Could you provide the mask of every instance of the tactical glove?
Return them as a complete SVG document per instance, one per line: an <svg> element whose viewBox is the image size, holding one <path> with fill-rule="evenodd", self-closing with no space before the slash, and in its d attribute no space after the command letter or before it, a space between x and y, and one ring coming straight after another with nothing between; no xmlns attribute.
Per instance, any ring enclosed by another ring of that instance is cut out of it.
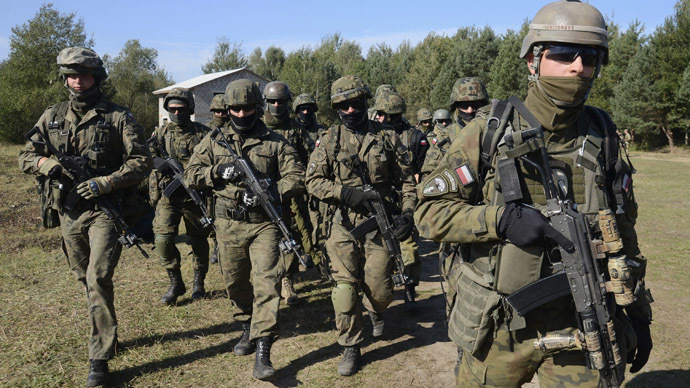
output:
<svg viewBox="0 0 690 388"><path fill-rule="evenodd" d="M230 181L234 181L241 177L242 173L238 170L234 163L230 162L231 163L225 163L216 165L214 169L214 175L217 179L221 179Z"/></svg>
<svg viewBox="0 0 690 388"><path fill-rule="evenodd" d="M163 175L167 175L170 176L174 173L169 163L163 158L154 155L153 160L153 166L157 171Z"/></svg>
<svg viewBox="0 0 690 388"><path fill-rule="evenodd" d="M534 208L524 205L520 205L513 203L509 203L505 208L503 213L500 219L497 232L499 237L507 239L512 243L518 247L543 246L549 241L555 242L568 252L573 252L575 248L573 243L550 225L547 218L540 212Z"/></svg>
<svg viewBox="0 0 690 388"><path fill-rule="evenodd" d="M50 158L45 158L42 163L38 169L39 173L48 176L52 179L57 179L61 177L63 171L63 167L59 162L54 159Z"/></svg>
<svg viewBox="0 0 690 388"><path fill-rule="evenodd" d="M81 183L77 186L77 193L86 199L90 199L106 194L110 193L113 189L113 184L107 176L99 176L101 177L96 177Z"/></svg>
<svg viewBox="0 0 690 388"><path fill-rule="evenodd" d="M256 195L248 193L247 191L243 191L242 201L245 207L248 209L259 205L259 199Z"/></svg>
<svg viewBox="0 0 690 388"><path fill-rule="evenodd" d="M365 201L376 198L376 193L369 191L366 192L360 189L347 186L343 186L341 192L340 201L347 206L354 209L364 205Z"/></svg>
<svg viewBox="0 0 690 388"><path fill-rule="evenodd" d="M630 373L635 373L641 370L648 360L653 346L650 330L650 319L646 318L633 318L632 323L637 339L637 347L629 351L627 357L627 362L632 364L630 369Z"/></svg>
<svg viewBox="0 0 690 388"><path fill-rule="evenodd" d="M395 217L395 222L396 226L393 232L394 236L400 241L403 241L410 237L414 229L414 222L413 215L409 212L405 212L401 215Z"/></svg>

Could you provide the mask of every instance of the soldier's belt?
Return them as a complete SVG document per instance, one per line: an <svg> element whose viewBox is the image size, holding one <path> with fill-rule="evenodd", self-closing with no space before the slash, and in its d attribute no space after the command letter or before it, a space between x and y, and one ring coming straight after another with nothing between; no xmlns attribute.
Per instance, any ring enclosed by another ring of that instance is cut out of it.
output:
<svg viewBox="0 0 690 388"><path fill-rule="evenodd" d="M235 209L216 206L215 213L216 217L230 220L243 221L253 223L260 223L269 221L269 219L261 209L257 211L246 211L242 209Z"/></svg>

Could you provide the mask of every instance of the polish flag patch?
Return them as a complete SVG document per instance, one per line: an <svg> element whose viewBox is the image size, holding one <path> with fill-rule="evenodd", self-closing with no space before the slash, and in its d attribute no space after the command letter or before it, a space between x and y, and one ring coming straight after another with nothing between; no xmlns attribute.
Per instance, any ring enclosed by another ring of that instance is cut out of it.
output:
<svg viewBox="0 0 690 388"><path fill-rule="evenodd" d="M432 141L433 144L435 145L438 141L438 139L437 138L433 138Z"/></svg>
<svg viewBox="0 0 690 388"><path fill-rule="evenodd" d="M317 139L315 143L315 145L317 148L320 144L320 139Z"/></svg>
<svg viewBox="0 0 690 388"><path fill-rule="evenodd" d="M455 171L459 178L463 186L466 186L474 182L474 179L471 171L468 165L466 164L455 169Z"/></svg>
<svg viewBox="0 0 690 388"><path fill-rule="evenodd" d="M427 146L428 144L427 140L423 139L420 142L421 145L423 146Z"/></svg>

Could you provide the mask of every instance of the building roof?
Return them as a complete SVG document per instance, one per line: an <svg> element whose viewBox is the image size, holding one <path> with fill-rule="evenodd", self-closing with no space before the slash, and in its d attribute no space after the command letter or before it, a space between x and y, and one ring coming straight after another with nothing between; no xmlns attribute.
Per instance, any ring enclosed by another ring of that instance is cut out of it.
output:
<svg viewBox="0 0 690 388"><path fill-rule="evenodd" d="M252 72L245 67L241 68L208 74L204 74L181 82L161 89L156 90L152 92L154 95L161 94L165 94L169 93L172 89L177 87L182 88L191 89L202 84L209 82L227 75L245 70L250 72Z"/></svg>

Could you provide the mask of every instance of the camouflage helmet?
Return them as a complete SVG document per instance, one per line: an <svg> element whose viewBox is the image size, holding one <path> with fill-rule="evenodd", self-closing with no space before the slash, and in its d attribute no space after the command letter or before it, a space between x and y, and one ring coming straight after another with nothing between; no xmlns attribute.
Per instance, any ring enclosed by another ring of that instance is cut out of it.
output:
<svg viewBox="0 0 690 388"><path fill-rule="evenodd" d="M96 52L88 48L76 47L69 47L62 50L57 57L57 64L60 66L59 71L59 75L64 78L67 74L90 74L102 81L107 78L107 73L104 67L101 59Z"/></svg>
<svg viewBox="0 0 690 388"><path fill-rule="evenodd" d="M389 94L384 94L377 97L373 109L376 111L382 111L389 115L402 114L406 112L406 105L404 100L399 94L395 93L391 93Z"/></svg>
<svg viewBox="0 0 690 388"><path fill-rule="evenodd" d="M479 77L465 77L457 80L454 84L451 93L449 106L452 108L456 102L471 101L482 101L488 104L489 100L489 96L485 86Z"/></svg>
<svg viewBox="0 0 690 388"><path fill-rule="evenodd" d="M434 112L433 117L433 121L435 122L439 120L451 120L451 116L449 111L445 109L439 109Z"/></svg>
<svg viewBox="0 0 690 388"><path fill-rule="evenodd" d="M279 81L273 81L265 85L264 91L264 97L267 101L269 99L278 100L291 100L291 94L288 86L285 82Z"/></svg>
<svg viewBox="0 0 690 388"><path fill-rule="evenodd" d="M575 0L560 0L546 5L539 10L530 24L528 33L523 40L520 53L520 58L526 58L536 44L551 42L567 43L599 47L604 51L603 64L608 64L608 36L606 22L601 13L592 5Z"/></svg>
<svg viewBox="0 0 690 388"><path fill-rule="evenodd" d="M371 98L371 94L369 89L365 83L356 75L349 75L340 78L333 82L331 89L331 104L333 107L340 102L361 98Z"/></svg>
<svg viewBox="0 0 690 388"><path fill-rule="evenodd" d="M375 99L378 99L380 96L394 93L398 93L396 89L393 85L387 84L381 84L377 89L375 93Z"/></svg>
<svg viewBox="0 0 690 388"><path fill-rule="evenodd" d="M173 100L180 100L185 102L189 108L190 112L194 113L195 105L194 98L192 92L185 88L174 88L164 97L163 107L167 112L169 103Z"/></svg>
<svg viewBox="0 0 690 388"><path fill-rule="evenodd" d="M210 111L219 110L223 111L226 110L224 104L224 95L223 93L219 93L215 95L214 96L210 105Z"/></svg>
<svg viewBox="0 0 690 388"><path fill-rule="evenodd" d="M426 108L422 108L417 111L417 117L418 123L422 121L428 120L432 120L432 114L430 110Z"/></svg>
<svg viewBox="0 0 690 388"><path fill-rule="evenodd" d="M304 93L299 95L298 95L293 102L292 106L293 112L297 112L297 108L301 105L312 105L313 107L314 112L318 111L318 106L316 101L310 94Z"/></svg>
<svg viewBox="0 0 690 388"><path fill-rule="evenodd" d="M259 84L248 79L238 79L229 83L226 88L224 96L224 106L238 106L255 105L260 108L263 104L263 98L260 89Z"/></svg>

